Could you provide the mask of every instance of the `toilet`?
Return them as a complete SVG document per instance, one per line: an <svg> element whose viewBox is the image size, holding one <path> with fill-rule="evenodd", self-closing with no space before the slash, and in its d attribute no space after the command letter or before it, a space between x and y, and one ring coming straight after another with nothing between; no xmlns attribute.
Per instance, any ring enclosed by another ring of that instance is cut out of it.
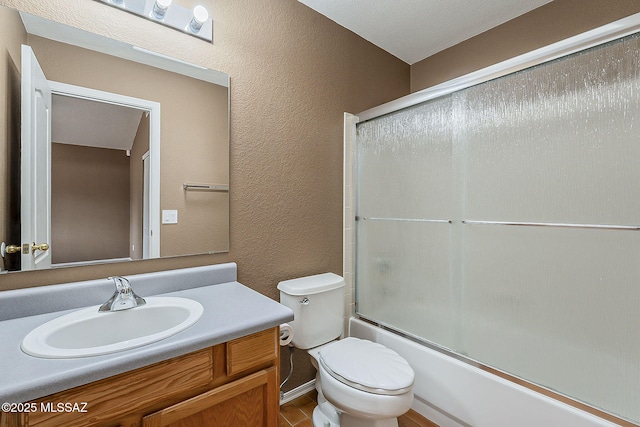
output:
<svg viewBox="0 0 640 427"><path fill-rule="evenodd" d="M280 302L294 310L294 321L289 323L294 331L292 343L296 348L307 350L316 369L316 388L318 392L318 405L313 412L313 427L398 427L397 417L409 410L413 401L414 371L405 359L392 350L378 343L353 337L337 340L342 333L344 318L344 278L332 273L325 273L280 282L277 287L280 292Z"/></svg>

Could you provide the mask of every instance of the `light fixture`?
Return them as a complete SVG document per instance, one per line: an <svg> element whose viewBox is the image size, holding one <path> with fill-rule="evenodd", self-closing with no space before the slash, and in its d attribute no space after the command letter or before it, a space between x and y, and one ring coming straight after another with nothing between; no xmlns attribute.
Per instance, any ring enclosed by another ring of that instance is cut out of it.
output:
<svg viewBox="0 0 640 427"><path fill-rule="evenodd" d="M213 41L213 21L209 16L208 11L202 6L197 6L192 10L177 4L173 4L171 0L95 0L134 14L202 39L209 41Z"/></svg>

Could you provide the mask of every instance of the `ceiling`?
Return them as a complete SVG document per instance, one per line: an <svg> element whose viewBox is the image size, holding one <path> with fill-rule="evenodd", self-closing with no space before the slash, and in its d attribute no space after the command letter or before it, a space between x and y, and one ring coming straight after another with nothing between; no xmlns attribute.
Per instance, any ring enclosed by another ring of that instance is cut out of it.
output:
<svg viewBox="0 0 640 427"><path fill-rule="evenodd" d="M53 94L52 99L52 142L122 150L131 150L144 111L128 107L91 100Z"/></svg>
<svg viewBox="0 0 640 427"><path fill-rule="evenodd" d="M412 64L541 6L553 0L319 0L299 0L299 1L407 63Z"/></svg>

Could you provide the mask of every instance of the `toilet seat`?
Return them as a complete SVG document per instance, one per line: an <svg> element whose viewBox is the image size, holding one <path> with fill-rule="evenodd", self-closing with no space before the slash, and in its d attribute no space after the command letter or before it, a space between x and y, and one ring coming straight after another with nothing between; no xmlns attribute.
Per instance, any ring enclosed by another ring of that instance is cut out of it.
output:
<svg viewBox="0 0 640 427"><path fill-rule="evenodd" d="M337 380L349 386L362 391L374 394L396 396L409 392L413 388L415 374L408 362L394 351L380 344L373 342L352 337L344 339L323 347L319 352L319 362L326 372Z"/></svg>

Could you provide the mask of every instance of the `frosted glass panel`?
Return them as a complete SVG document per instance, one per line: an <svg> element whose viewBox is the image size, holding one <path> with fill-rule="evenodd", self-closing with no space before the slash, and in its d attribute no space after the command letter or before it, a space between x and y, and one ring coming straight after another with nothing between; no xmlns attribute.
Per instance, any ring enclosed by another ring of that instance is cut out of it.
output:
<svg viewBox="0 0 640 427"><path fill-rule="evenodd" d="M637 331L640 296L638 289L640 274L640 241L636 232L530 227L469 226L465 230L466 243L464 249L466 280L462 307L465 352L475 359L619 414L630 414L638 409L640 371L638 367L640 344Z"/></svg>
<svg viewBox="0 0 640 427"><path fill-rule="evenodd" d="M445 98L434 102L425 104L370 122L361 124L358 128L358 207L360 215L368 217L450 219L453 196L451 159L452 153L451 98Z"/></svg>
<svg viewBox="0 0 640 427"><path fill-rule="evenodd" d="M454 310L450 284L450 228L448 224L439 224L416 222L364 220L357 223L359 237L357 244L358 258L356 276L359 284L357 288L358 311L381 323L394 326L410 334L425 338L446 347L452 347L454 334L453 321Z"/></svg>
<svg viewBox="0 0 640 427"><path fill-rule="evenodd" d="M470 358L640 424L640 192L640 42L632 37L456 92L450 96L358 124L357 147L356 310L360 315L417 337L451 349Z"/></svg>
<svg viewBox="0 0 640 427"><path fill-rule="evenodd" d="M467 218L495 220L600 224L634 224L639 222L640 197L640 145L637 132L640 127L640 89L639 74L640 54L637 38L602 49L598 49L482 84L460 92L456 96L464 100L467 131L461 135L468 147L467 184Z"/></svg>
<svg viewBox="0 0 640 427"><path fill-rule="evenodd" d="M400 328L404 332L426 338L448 347L452 346L454 332L452 317L456 312L452 306L450 267L450 219L453 212L454 190L452 167L452 99L445 98L366 123L360 124L357 131L358 175L357 208L359 219L356 226L357 240L357 311L380 322Z"/></svg>

